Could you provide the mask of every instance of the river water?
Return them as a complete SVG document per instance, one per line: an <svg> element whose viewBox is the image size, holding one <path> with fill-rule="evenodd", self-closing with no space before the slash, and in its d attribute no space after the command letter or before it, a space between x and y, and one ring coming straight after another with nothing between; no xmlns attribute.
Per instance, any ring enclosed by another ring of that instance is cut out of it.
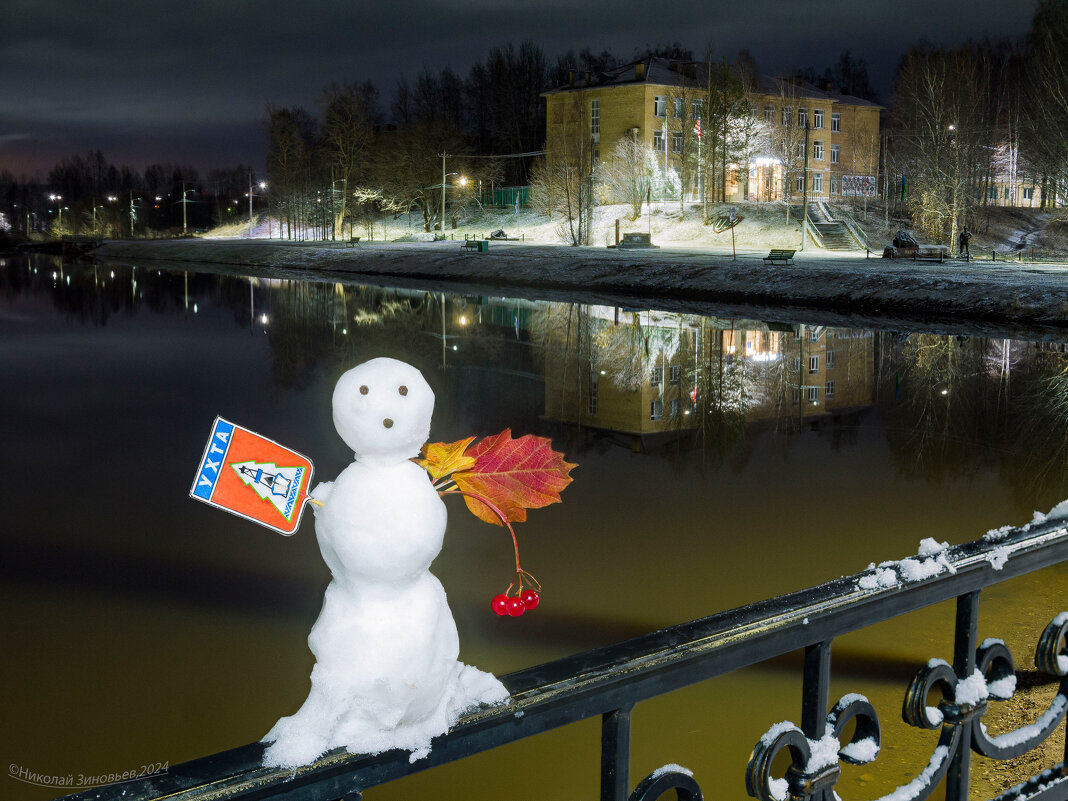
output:
<svg viewBox="0 0 1068 801"><path fill-rule="evenodd" d="M315 543L311 514L288 539L187 497L212 421L219 414L312 457L318 479L331 480L352 458L330 423L330 393L341 371L382 354L409 361L423 371L437 397L431 440L444 442L503 430L548 436L577 468L560 504L531 512L517 528L523 563L545 587L540 608L518 620L494 617L488 603L511 579L511 544L504 530L481 523L451 498L445 549L434 565L459 625L462 660L500 674L863 570L870 563L913 555L924 536L959 544L1005 523L1020 524L1068 497L1068 357L1063 343L823 327L812 323L673 314L664 311L320 282L9 257L0 261L0 430L6 459L2 556L4 623L2 750L11 765L0 798L43 799L62 794L16 778L94 776L180 762L254 741L305 698L312 659L304 643L329 577ZM632 783L663 763L683 763L705 789L744 799L744 767L752 746L772 723L801 718L798 663L782 659L643 704L635 710ZM934 745L896 721L910 674L932 657L952 658L952 607L945 604L836 640L832 700L849 691L867 694L883 720L883 756L872 765L847 770L840 783L853 797L873 797L915 777ZM591 720L382 787L368 798L592 798L599 776L599 724ZM1068 566L1062 564L984 592L980 636L1002 636L1023 668L1043 626L1068 604Z"/></svg>

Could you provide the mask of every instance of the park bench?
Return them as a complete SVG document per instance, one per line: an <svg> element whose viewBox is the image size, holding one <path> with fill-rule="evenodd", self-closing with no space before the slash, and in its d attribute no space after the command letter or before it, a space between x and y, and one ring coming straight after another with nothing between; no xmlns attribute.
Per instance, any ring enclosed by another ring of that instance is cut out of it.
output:
<svg viewBox="0 0 1068 801"><path fill-rule="evenodd" d="M792 264L792 260L796 250L776 249L772 249L767 256L762 259L766 264L779 264L788 265Z"/></svg>
<svg viewBox="0 0 1068 801"><path fill-rule="evenodd" d="M462 250L473 250L477 252L487 252L489 243L488 240L474 239L465 239L461 246Z"/></svg>
<svg viewBox="0 0 1068 801"><path fill-rule="evenodd" d="M348 243L350 247L355 247L359 246L361 237L359 236L351 236Z"/></svg>

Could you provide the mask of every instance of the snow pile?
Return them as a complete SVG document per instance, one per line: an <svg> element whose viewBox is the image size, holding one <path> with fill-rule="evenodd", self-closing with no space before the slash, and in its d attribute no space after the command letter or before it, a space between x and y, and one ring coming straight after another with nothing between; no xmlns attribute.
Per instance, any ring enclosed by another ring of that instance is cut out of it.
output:
<svg viewBox="0 0 1068 801"><path fill-rule="evenodd" d="M833 733L829 732L819 740L809 740L810 756L805 768L806 774L813 774L837 764L840 742Z"/></svg>
<svg viewBox="0 0 1068 801"><path fill-rule="evenodd" d="M946 552L949 546L947 542L938 542L932 538L926 538L921 541L917 556L922 558L908 558L880 563L877 568L873 562L866 569L872 572L859 578L857 582L857 588L868 590L893 587L901 582L920 581L940 574L944 572L956 573L956 569L947 557Z"/></svg>
<svg viewBox="0 0 1068 801"><path fill-rule="evenodd" d="M509 693L494 676L458 662L458 633L441 584L428 570L443 545L446 510L424 470L410 461L428 436L435 395L414 367L391 359L373 359L343 374L333 394L333 420L340 436L355 452L355 461L333 482L319 484L311 495L323 505L315 507L317 540L332 575L320 614L307 640L315 659L309 696L297 714L280 719L265 737L264 765L291 768L309 763L327 751L341 746L353 753L376 753L395 748L409 750L411 762L428 755L432 738L447 731L464 711L480 704L502 702Z"/></svg>
<svg viewBox="0 0 1068 801"><path fill-rule="evenodd" d="M692 771L683 766L672 763L664 765L657 769L651 774L651 778L655 779L668 773L679 773L691 777L693 776Z"/></svg>
<svg viewBox="0 0 1068 801"><path fill-rule="evenodd" d="M867 763L873 761L878 755L880 748L874 738L868 737L848 744L841 749L841 755L861 764Z"/></svg>
<svg viewBox="0 0 1068 801"><path fill-rule="evenodd" d="M1010 558L1010 550L1005 546L999 546L989 553L985 557L995 571L1000 571Z"/></svg>
<svg viewBox="0 0 1068 801"><path fill-rule="evenodd" d="M984 675L977 668L971 676L958 681L954 693L954 700L956 704L975 706L989 697L989 690Z"/></svg>

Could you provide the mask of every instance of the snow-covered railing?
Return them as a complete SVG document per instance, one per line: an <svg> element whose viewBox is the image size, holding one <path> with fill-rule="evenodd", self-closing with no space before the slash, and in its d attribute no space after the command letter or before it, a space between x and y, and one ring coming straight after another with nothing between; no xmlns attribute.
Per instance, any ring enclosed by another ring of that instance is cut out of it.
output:
<svg viewBox="0 0 1068 801"><path fill-rule="evenodd" d="M173 767L166 772L69 796L80 801L283 799L290 801L356 801L370 787L594 716L602 718L601 800L651 801L673 787L682 800L703 798L695 776L682 766L668 765L644 778L631 793L629 766L631 710L638 702L798 650L804 652L801 726L786 721L773 725L756 745L745 775L749 793L762 801L793 799L833 801L841 761L860 765L878 759L881 729L875 708L859 694L847 694L828 711L832 641L839 636L949 599L956 599L956 629L952 664L935 658L920 668L906 692L904 719L920 729L940 729L940 739L925 769L915 779L883 798L887 801L923 801L945 780L948 801L967 800L971 750L999 760L1017 756L1044 742L1059 726L1068 707L1068 611L1059 610L1042 635L1035 654L1038 669L1063 678L1051 706L1034 723L992 738L981 721L990 703L1008 699L1015 690L1014 657L999 639L976 643L979 597L983 588L1068 560L1068 531L1065 518L1038 516L1028 527L995 529L979 540L951 547L924 539L917 556L868 568L861 573L504 676L511 698L501 706L481 708L463 717L448 734L434 740L429 756L412 762L407 751L391 751L373 757L332 752L297 770L262 767L264 745L256 743ZM1068 772L1064 761L1000 796L1015 801L1065 801L1068 797ZM785 748L792 758L784 777L772 776L773 758ZM848 744L839 740L851 720L856 726ZM942 693L936 707L927 700L932 693Z"/></svg>

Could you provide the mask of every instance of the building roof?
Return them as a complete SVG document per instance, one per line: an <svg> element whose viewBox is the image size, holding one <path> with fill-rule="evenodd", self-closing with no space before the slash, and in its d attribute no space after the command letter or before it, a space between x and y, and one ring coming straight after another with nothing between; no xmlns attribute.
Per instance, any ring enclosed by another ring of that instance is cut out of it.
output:
<svg viewBox="0 0 1068 801"><path fill-rule="evenodd" d="M702 88L702 74L708 68L704 62L687 61L657 57L650 57L599 72L573 71L572 82L542 93L546 95L603 87L609 87L641 83L677 87ZM822 88L799 78L786 78L758 75L753 93L774 96L783 95L849 105L882 108L878 103Z"/></svg>

